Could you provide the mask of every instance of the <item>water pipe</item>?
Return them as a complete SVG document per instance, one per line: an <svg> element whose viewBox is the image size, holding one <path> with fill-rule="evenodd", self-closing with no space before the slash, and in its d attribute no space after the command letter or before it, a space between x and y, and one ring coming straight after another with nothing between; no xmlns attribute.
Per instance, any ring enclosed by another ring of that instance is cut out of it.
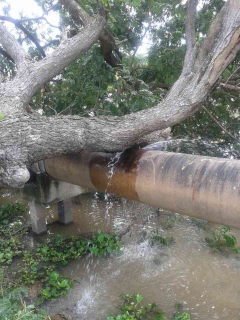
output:
<svg viewBox="0 0 240 320"><path fill-rule="evenodd" d="M163 209L220 224L240 228L240 161L236 160L175 153L151 150L138 149L134 151L130 150L118 155L90 152L84 152L78 155L69 155L45 160L44 165L46 173L55 179L82 186L90 189L114 194L121 197L134 200Z"/></svg>

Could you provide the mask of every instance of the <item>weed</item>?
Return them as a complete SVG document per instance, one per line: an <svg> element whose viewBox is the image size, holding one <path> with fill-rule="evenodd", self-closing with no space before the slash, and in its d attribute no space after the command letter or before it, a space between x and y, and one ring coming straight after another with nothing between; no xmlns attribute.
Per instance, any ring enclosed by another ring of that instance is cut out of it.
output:
<svg viewBox="0 0 240 320"><path fill-rule="evenodd" d="M187 312L181 312L183 313L177 315L172 319L175 320L191 320L190 314Z"/></svg>
<svg viewBox="0 0 240 320"><path fill-rule="evenodd" d="M107 320L123 320L127 319L131 320L146 319L167 320L167 318L165 318L164 313L160 310L158 308L155 303L151 304L148 304L140 305L143 299L143 296L138 294L128 295L130 294L123 294L119 297L123 300L123 304L117 308L121 310L121 314L120 314L116 316L111 316L107 317Z"/></svg>
<svg viewBox="0 0 240 320"><path fill-rule="evenodd" d="M60 263L65 266L71 260L76 259L88 253L90 253L98 257L111 253L119 251L121 248L121 244L116 235L106 234L97 234L88 239L81 239L77 236L70 236L70 237L58 235L53 239L39 245L35 251L26 251L23 257L24 266L19 272L20 284L33 285L38 281L42 282L44 288L40 294L40 302L42 302L46 299L54 299L67 293L71 287L73 283L69 280L61 275L56 271L57 263Z"/></svg>
<svg viewBox="0 0 240 320"><path fill-rule="evenodd" d="M71 236L72 237L58 236L55 239L51 240L49 240L45 243L39 246L38 247L36 251L36 256L39 260L46 261L55 262L59 262L63 265L66 265L70 260L79 258L80 257L84 254L85 254L85 245L84 241L80 240L79 237Z"/></svg>
<svg viewBox="0 0 240 320"><path fill-rule="evenodd" d="M176 217L172 215L162 215L161 218L160 223L163 229L168 230L173 228L175 224L176 220Z"/></svg>
<svg viewBox="0 0 240 320"><path fill-rule="evenodd" d="M11 264L13 257L21 255L23 251L24 247L20 240L17 236L13 237L9 238L11 239L0 239L0 264Z"/></svg>
<svg viewBox="0 0 240 320"><path fill-rule="evenodd" d="M70 237L58 235L53 239L45 242L32 251L26 250L23 244L22 237L26 232L28 226L21 216L26 209L21 203L9 204L4 206L0 206L0 233L3 237L0 241L0 264L5 265L4 268L8 265L12 263L14 257L22 255L22 268L15 273L10 274L12 278L18 276L16 282L12 281L2 281L2 285L10 292L16 285L20 286L24 285L31 286L40 281L43 288L40 294L39 302L46 300L55 299L66 294L72 286L73 281L68 279L57 272L57 267L60 262L63 265L68 264L70 260L77 259L82 256L89 253L98 257L114 253L121 250L121 244L117 235L108 234L102 233L94 235L88 239L81 239L77 236L70 236Z"/></svg>
<svg viewBox="0 0 240 320"><path fill-rule="evenodd" d="M177 312L181 312L183 309L183 303L181 302L176 302L175 304L175 308Z"/></svg>
<svg viewBox="0 0 240 320"><path fill-rule="evenodd" d="M4 206L0 206L0 235L7 237L16 236L14 235L20 236L25 233L28 227L28 224L24 221L22 217L22 213L26 211L26 208L20 203L17 203L13 204L8 204Z"/></svg>
<svg viewBox="0 0 240 320"><path fill-rule="evenodd" d="M134 295L127 294L123 294L119 297L123 300L123 304L117 308L122 312L116 316L111 316L107 317L107 320L142 320L146 319L151 320L168 320L163 311L159 309L155 303L149 304L142 304L143 296L139 294L132 294ZM173 320L190 320L190 313L180 311L177 312L177 315L174 316Z"/></svg>
<svg viewBox="0 0 240 320"><path fill-rule="evenodd" d="M119 240L117 235L116 235L101 233L102 234L93 235L92 239L87 242L87 251L89 250L92 254L98 257L99 257L113 253L119 252L120 251L122 246L120 241Z"/></svg>
<svg viewBox="0 0 240 320"><path fill-rule="evenodd" d="M94 235L89 239L82 240L77 236L71 236L69 237L58 235L55 239L47 241L46 243L39 246L36 252L36 257L42 261L61 262L61 264L65 265L71 260L76 259L89 252L98 257L119 251L121 248L121 244L116 235L100 233L101 234Z"/></svg>
<svg viewBox="0 0 240 320"><path fill-rule="evenodd" d="M44 283L45 289L43 289L40 293L40 301L48 300L52 300L64 295L66 295L72 286L73 285L73 281L68 279L57 272L56 271L52 271L52 272L48 274L48 279Z"/></svg>
<svg viewBox="0 0 240 320"><path fill-rule="evenodd" d="M208 227L208 223L207 221L195 218L191 218L192 223L196 225L199 229L202 229L206 231Z"/></svg>
<svg viewBox="0 0 240 320"><path fill-rule="evenodd" d="M159 234L159 231L157 230L155 230L150 237L150 243L152 246L156 244L163 245L169 245L173 243L174 242L174 238L172 236L168 236L164 237L163 235Z"/></svg>
<svg viewBox="0 0 240 320"><path fill-rule="evenodd" d="M50 320L50 318L44 310L40 309L36 309L34 305L27 305L24 301L24 297L25 299L28 295L28 290L25 288L21 288L21 287L10 291L8 294L4 294L4 292L2 292L2 296L0 299L0 319L14 320L18 319L19 320L45 320L49 319Z"/></svg>
<svg viewBox="0 0 240 320"><path fill-rule="evenodd" d="M14 219L15 218L26 211L26 210L25 206L21 203L17 203L11 204L11 203L9 204L0 206L0 218L1 224L6 225L13 221Z"/></svg>
<svg viewBox="0 0 240 320"><path fill-rule="evenodd" d="M26 224L23 224L22 220L21 215L26 209L21 203L17 203L13 204L8 204L0 207L0 234L2 237L0 240L0 265L5 264L11 264L14 257L22 254L24 247L22 243L21 238L23 234L26 230Z"/></svg>
<svg viewBox="0 0 240 320"><path fill-rule="evenodd" d="M210 248L211 248L215 251L227 252L228 248L237 253L240 253L240 248L236 248L237 243L237 239L236 238L231 232L231 228L226 226L222 226L217 230L215 231L211 230L211 237L206 237L205 239Z"/></svg>

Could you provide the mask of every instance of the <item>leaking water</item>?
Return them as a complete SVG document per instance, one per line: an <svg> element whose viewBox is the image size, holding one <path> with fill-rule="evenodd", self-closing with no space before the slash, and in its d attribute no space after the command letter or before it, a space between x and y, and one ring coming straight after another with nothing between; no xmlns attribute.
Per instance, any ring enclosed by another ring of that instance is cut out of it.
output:
<svg viewBox="0 0 240 320"><path fill-rule="evenodd" d="M116 307L119 303L119 294L124 293L139 293L144 295L146 302L155 302L165 311L168 316L173 316L175 302L183 302L185 309L190 311L193 319L205 320L220 319L236 320L240 319L240 287L239 283L240 267L240 259L237 255L224 256L220 254L215 254L207 247L205 240L206 232L200 228L189 218L176 215L172 218L163 211L159 212L153 208L136 202L116 199L103 200L96 195L86 194L78 197L78 205L73 200L73 215L74 223L67 227L55 223L49 224L49 234L41 237L44 239L52 234L80 234L99 231L104 232L117 231L121 233L128 231L122 238L123 248L122 253L105 258L97 258L88 256L72 262L67 266L62 268L62 272L76 281L74 287L67 296L61 298L54 302L47 303L44 307L51 314L62 312L71 315L73 319L90 320L105 320L107 316L116 312ZM148 236L157 229L164 235L169 235L175 237L175 243L169 246L150 246ZM56 210L54 204L47 209L48 213L47 218L48 222L56 221ZM16 200L20 197L16 194L11 198L5 192L5 197L1 198L1 204ZM240 242L240 231L234 230L236 237ZM105 219L107 211L109 219Z"/></svg>
<svg viewBox="0 0 240 320"><path fill-rule="evenodd" d="M113 157L108 165L109 170L107 180L108 181L107 184L104 197L107 202L107 204L105 214L105 219L107 222L110 218L111 221L111 215L109 212L109 211L112 207L111 194L108 193L109 187L111 186L112 178L114 174L115 169L118 162L122 153L116 153L114 157Z"/></svg>
<svg viewBox="0 0 240 320"><path fill-rule="evenodd" d="M112 179L116 166L120 159L120 157L122 153L116 153L112 159L110 161L108 165L109 170L108 177L108 181L107 186L105 192L105 199L107 199L108 195L108 193L107 192L111 184Z"/></svg>

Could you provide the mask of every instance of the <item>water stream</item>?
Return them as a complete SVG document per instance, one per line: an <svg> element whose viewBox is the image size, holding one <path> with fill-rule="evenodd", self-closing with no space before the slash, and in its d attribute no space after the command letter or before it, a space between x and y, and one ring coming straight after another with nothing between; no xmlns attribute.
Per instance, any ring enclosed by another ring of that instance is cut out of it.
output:
<svg viewBox="0 0 240 320"><path fill-rule="evenodd" d="M123 249L122 253L106 258L96 258L89 256L77 260L62 268L62 272L75 280L74 287L67 296L61 298L54 302L45 303L44 307L51 314L62 312L70 315L73 319L90 320L105 320L107 316L116 312L116 308L120 301L118 296L122 293L139 293L144 295L146 302L156 302L169 317L173 315L175 302L183 302L185 309L190 311L193 320L208 320L217 319L240 320L240 287L239 283L240 269L240 256L234 254L227 256L211 252L205 241L206 232L201 228L190 218L178 215L170 215L166 212L136 202L119 199L106 200L93 194L84 194L78 197L78 205L73 200L73 215L74 223L67 227L52 222L56 221L56 206L52 205L47 209L47 219L50 224L48 230L48 235L42 236L43 239L54 234L66 234L71 235L98 231L105 232L117 231L121 233L128 229L127 233L122 237ZM168 246L151 246L147 238L156 228L164 235L174 236L175 242ZM17 192L13 195L5 192L0 199L1 204L21 199ZM233 230L236 237L240 242L240 230ZM216 224L210 227L217 228Z"/></svg>

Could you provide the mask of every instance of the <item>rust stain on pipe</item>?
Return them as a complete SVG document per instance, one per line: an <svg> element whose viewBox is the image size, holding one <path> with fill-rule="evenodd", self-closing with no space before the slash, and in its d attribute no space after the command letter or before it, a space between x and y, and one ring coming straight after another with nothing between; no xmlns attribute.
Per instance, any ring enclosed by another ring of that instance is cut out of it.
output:
<svg viewBox="0 0 240 320"><path fill-rule="evenodd" d="M161 208L218 223L240 228L240 161L236 160L216 158L157 151L139 149L134 151L130 150L120 155L119 159L110 154L85 152L75 156L66 156L45 160L46 171L53 178L96 190L111 193L129 199L135 200Z"/></svg>
<svg viewBox="0 0 240 320"><path fill-rule="evenodd" d="M136 191L136 182L139 160L144 152L147 152L143 150L138 150L138 152L134 152L128 151L119 155L119 159L117 156L108 158L106 155L97 154L93 154L91 160L89 164L89 169L91 180L96 189L102 191L115 194L125 198L139 201L138 193Z"/></svg>

